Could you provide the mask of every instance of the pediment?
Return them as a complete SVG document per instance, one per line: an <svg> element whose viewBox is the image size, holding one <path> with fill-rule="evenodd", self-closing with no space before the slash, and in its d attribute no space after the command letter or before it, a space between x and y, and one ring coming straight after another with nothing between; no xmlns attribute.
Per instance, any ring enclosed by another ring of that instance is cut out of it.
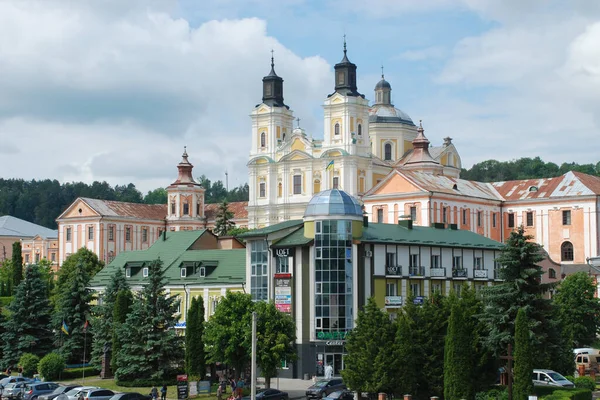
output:
<svg viewBox="0 0 600 400"><path fill-rule="evenodd" d="M332 148L334 149L329 149L323 152L323 154L319 157L323 158L340 157L348 154L345 150L336 148Z"/></svg>
<svg viewBox="0 0 600 400"><path fill-rule="evenodd" d="M373 195L385 195L406 193L423 192L423 189L416 185L396 170L394 170L377 185L368 192L365 197Z"/></svg>
<svg viewBox="0 0 600 400"><path fill-rule="evenodd" d="M307 153L303 151L299 150L293 150L293 151L280 158L279 161L283 161L294 160L292 161L305 160L312 159L313 157Z"/></svg>
<svg viewBox="0 0 600 400"><path fill-rule="evenodd" d="M257 156L249 161L247 164L248 166L251 165L256 165L272 163L275 161L269 157L265 156Z"/></svg>
<svg viewBox="0 0 600 400"><path fill-rule="evenodd" d="M345 97L340 94L336 92L328 99L331 104L337 104L345 102Z"/></svg>
<svg viewBox="0 0 600 400"><path fill-rule="evenodd" d="M87 204L82 198L77 198L57 219L79 218L84 217L99 217L101 213L99 213Z"/></svg>

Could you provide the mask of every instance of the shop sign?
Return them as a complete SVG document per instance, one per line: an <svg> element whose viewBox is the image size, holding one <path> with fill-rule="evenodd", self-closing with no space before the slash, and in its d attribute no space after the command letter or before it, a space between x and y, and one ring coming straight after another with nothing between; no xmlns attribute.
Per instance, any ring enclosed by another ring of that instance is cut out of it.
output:
<svg viewBox="0 0 600 400"><path fill-rule="evenodd" d="M388 307L392 307L401 306L403 301L402 296L386 296L385 299L385 306Z"/></svg>
<svg viewBox="0 0 600 400"><path fill-rule="evenodd" d="M416 305L422 305L424 302L424 297L422 296L418 296L413 299L413 303Z"/></svg>
<svg viewBox="0 0 600 400"><path fill-rule="evenodd" d="M291 252L289 248L278 248L280 249L276 249L275 253L277 257L282 258L289 257Z"/></svg>
<svg viewBox="0 0 600 400"><path fill-rule="evenodd" d="M401 276L402 274L402 266L400 265L390 265L386 266L386 275L395 276Z"/></svg>
<svg viewBox="0 0 600 400"><path fill-rule="evenodd" d="M345 340L347 336L350 333L347 331L341 331L327 332L319 331L315 333L318 340Z"/></svg>
<svg viewBox="0 0 600 400"><path fill-rule="evenodd" d="M276 278L275 281L275 298L274 300L276 308L281 312L290 313L292 312L292 289L291 278Z"/></svg>
<svg viewBox="0 0 600 400"><path fill-rule="evenodd" d="M177 396L178 400L184 400L188 398L188 375L177 375Z"/></svg>
<svg viewBox="0 0 600 400"><path fill-rule="evenodd" d="M343 346L345 343L345 341L327 341L325 344L328 346Z"/></svg>

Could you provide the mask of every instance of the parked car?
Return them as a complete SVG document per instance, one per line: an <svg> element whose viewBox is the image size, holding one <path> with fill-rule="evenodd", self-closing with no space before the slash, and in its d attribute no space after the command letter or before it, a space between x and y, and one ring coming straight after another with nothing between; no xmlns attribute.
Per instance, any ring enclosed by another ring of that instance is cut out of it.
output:
<svg viewBox="0 0 600 400"><path fill-rule="evenodd" d="M81 386L72 389L59 395L54 399L59 400L78 400L80 392L89 390L93 389L97 389L97 387L93 386L87 386L81 387Z"/></svg>
<svg viewBox="0 0 600 400"><path fill-rule="evenodd" d="M329 395L330 393L341 390L346 390L347 388L343 382L341 378L333 378L318 381L307 389L306 393L306 397L309 399L313 398L318 399Z"/></svg>
<svg viewBox="0 0 600 400"><path fill-rule="evenodd" d="M7 384L12 383L26 381L31 381L31 379L22 377L17 377L9 376L11 377L7 377L0 380L0 389L3 389Z"/></svg>
<svg viewBox="0 0 600 400"><path fill-rule="evenodd" d="M277 389L264 389L256 392L256 400L288 400L289 396L287 392L284 392ZM246 396L241 399L246 400L250 400L251 396Z"/></svg>
<svg viewBox="0 0 600 400"><path fill-rule="evenodd" d="M150 400L151 396L147 395L143 395L139 393L133 392L130 392L126 393L118 393L109 399L112 400Z"/></svg>
<svg viewBox="0 0 600 400"><path fill-rule="evenodd" d="M75 388L78 388L82 386L80 385L71 385L63 386L59 385L55 390L49 393L38 396L38 400L52 400L59 396L59 395L67 392Z"/></svg>
<svg viewBox="0 0 600 400"><path fill-rule="evenodd" d="M570 381L560 374L552 370L542 369L534 369L533 374L533 384L536 386L556 386L568 388L574 388L575 385Z"/></svg>
<svg viewBox="0 0 600 400"><path fill-rule="evenodd" d="M52 393L59 385L53 382L30 382L25 385L25 387L22 398L24 400L37 400L40 395L45 394Z"/></svg>
<svg viewBox="0 0 600 400"><path fill-rule="evenodd" d="M324 399L331 400L353 400L354 398L354 394L352 391L344 390L339 390L337 391L332 392Z"/></svg>
<svg viewBox="0 0 600 400"><path fill-rule="evenodd" d="M24 381L15 382L9 383L3 388L2 393L2 399L7 399L11 400L16 399L21 399L23 395L26 386L28 382Z"/></svg>
<svg viewBox="0 0 600 400"><path fill-rule="evenodd" d="M108 400L116 394L112 391L107 389L99 388L95 388L93 389L88 389L84 390L79 393L79 399L86 400Z"/></svg>

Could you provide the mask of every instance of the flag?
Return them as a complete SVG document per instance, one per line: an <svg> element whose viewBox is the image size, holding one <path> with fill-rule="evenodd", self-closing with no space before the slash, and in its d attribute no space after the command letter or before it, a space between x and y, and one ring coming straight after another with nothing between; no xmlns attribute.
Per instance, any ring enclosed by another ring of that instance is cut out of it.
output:
<svg viewBox="0 0 600 400"><path fill-rule="evenodd" d="M334 160L333 160L331 161L330 161L326 168L327 171L328 169L328 171L333 169L334 165Z"/></svg>
<svg viewBox="0 0 600 400"><path fill-rule="evenodd" d="M61 328L62 332L63 332L68 335L69 335L69 329L67 325L63 319L62 327Z"/></svg>
<svg viewBox="0 0 600 400"><path fill-rule="evenodd" d="M86 320L84 325L83 328L84 333L86 333L89 326L90 325L88 320Z"/></svg>

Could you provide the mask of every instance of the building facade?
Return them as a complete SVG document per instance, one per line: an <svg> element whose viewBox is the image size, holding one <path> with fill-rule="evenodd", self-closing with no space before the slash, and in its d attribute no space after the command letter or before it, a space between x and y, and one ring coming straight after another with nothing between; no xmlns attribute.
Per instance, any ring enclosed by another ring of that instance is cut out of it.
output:
<svg viewBox="0 0 600 400"><path fill-rule="evenodd" d="M182 161L178 165L178 177L167 189L168 197L167 204L153 205L84 198L79 198L72 204L57 218L58 228L58 258L59 266L71 254L84 247L96 253L103 262L110 263L120 252L148 249L160 236L165 230L170 232L184 230L213 229L219 204L204 204L204 189L195 180L192 175L193 165L189 162L187 151L183 151ZM234 213L233 222L240 227L247 226L246 202L231 202L228 209Z"/></svg>
<svg viewBox="0 0 600 400"><path fill-rule="evenodd" d="M0 219L0 264L4 261L12 259L12 246L14 242L21 242L23 261L25 265L46 259L56 268L58 264L58 232L36 224L10 216L2 216Z"/></svg>
<svg viewBox="0 0 600 400"><path fill-rule="evenodd" d="M282 372L282 376L301 378L304 374L323 376L325 365L331 365L336 375L343 369L346 336L353 328L360 308L365 305L369 297L374 297L381 308L385 308L393 318L408 299L419 303L436 291L446 295L453 290L459 292L465 283L477 290L497 280L499 267L495 261L503 244L467 230L460 230L455 224L447 227L439 223L432 227L417 226L409 219L403 219L394 224L373 223L363 216L362 206L357 199L340 190L333 189L319 192L310 201L301 220L290 220L243 234L246 241L246 280L254 301L273 301L279 310L291 314L296 323L299 360Z"/></svg>

